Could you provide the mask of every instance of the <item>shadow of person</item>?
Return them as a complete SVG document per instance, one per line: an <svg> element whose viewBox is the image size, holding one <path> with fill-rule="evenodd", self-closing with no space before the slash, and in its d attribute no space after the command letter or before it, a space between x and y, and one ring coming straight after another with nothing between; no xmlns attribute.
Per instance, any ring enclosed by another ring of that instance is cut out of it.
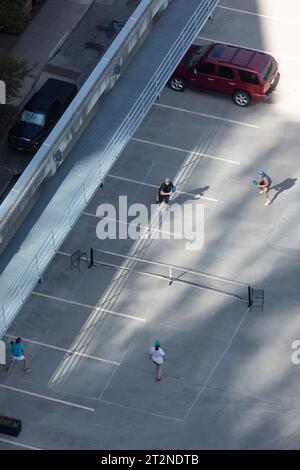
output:
<svg viewBox="0 0 300 470"><path fill-rule="evenodd" d="M210 186L206 185L208 186L201 187L196 189L192 191L192 194L194 194L196 198L204 195L202 194L210 188Z"/></svg>
<svg viewBox="0 0 300 470"><path fill-rule="evenodd" d="M193 199L200 199L204 192L208 190L211 187L209 186L205 186L203 187L197 188L193 190L187 194L178 194L176 198L176 203L183 203L188 200Z"/></svg>
<svg viewBox="0 0 300 470"><path fill-rule="evenodd" d="M282 182L275 185L272 185L270 189L277 191L273 197L271 201L272 202L274 202L280 194L284 191L292 188L295 184L297 180L297 178L288 178L283 181Z"/></svg>

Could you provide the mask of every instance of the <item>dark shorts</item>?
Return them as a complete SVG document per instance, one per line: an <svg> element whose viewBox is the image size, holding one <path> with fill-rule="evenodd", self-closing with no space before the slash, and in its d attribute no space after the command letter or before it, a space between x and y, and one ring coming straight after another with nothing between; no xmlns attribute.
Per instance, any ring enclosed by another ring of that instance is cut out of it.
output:
<svg viewBox="0 0 300 470"><path fill-rule="evenodd" d="M168 204L169 202L169 200L170 196L168 195L169 196L164 196L159 193L158 196L158 202L161 203L164 201L164 202Z"/></svg>

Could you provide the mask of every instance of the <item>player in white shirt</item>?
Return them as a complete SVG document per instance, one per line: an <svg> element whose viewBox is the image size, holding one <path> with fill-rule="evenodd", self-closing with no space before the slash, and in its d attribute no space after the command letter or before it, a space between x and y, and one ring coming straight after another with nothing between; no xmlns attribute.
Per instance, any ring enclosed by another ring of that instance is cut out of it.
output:
<svg viewBox="0 0 300 470"><path fill-rule="evenodd" d="M151 347L149 353L149 357L156 366L156 378L159 382L161 379L161 373L162 365L164 361L166 358L165 352L163 350L160 346L160 344L161 344L159 339L155 340L155 345Z"/></svg>

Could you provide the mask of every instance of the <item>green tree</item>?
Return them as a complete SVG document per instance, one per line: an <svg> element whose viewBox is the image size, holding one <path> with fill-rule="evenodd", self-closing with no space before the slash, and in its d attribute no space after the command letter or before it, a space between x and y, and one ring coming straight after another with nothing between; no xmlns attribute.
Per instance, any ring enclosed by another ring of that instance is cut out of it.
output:
<svg viewBox="0 0 300 470"><path fill-rule="evenodd" d="M23 81L25 77L31 70L27 65L25 61L21 61L17 59L6 50L4 49L0 49L0 80L4 81L6 85L7 102L9 102L11 98L20 96L18 94L22 86Z"/></svg>
<svg viewBox="0 0 300 470"><path fill-rule="evenodd" d="M18 109L17 107L12 105L7 104L5 105L0 105L0 137L4 137L12 126L16 120L18 113Z"/></svg>
<svg viewBox="0 0 300 470"><path fill-rule="evenodd" d="M24 6L25 2L24 0L0 0L0 31L2 31L19 34L24 28L28 20L28 14L25 10Z"/></svg>
<svg viewBox="0 0 300 470"><path fill-rule="evenodd" d="M18 112L18 108L10 103L11 98L18 97L24 79L31 70L24 61L20 61L13 56L7 51L3 49L0 49L0 80L4 81L6 85L6 97L7 105L0 105L0 134L2 137L6 133L13 123Z"/></svg>

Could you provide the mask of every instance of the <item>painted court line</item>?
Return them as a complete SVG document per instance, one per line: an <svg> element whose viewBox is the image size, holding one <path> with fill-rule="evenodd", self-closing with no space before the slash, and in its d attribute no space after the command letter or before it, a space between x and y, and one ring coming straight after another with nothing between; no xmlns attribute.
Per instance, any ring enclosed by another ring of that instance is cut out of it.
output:
<svg viewBox="0 0 300 470"><path fill-rule="evenodd" d="M159 107L171 109L177 111L184 112L190 114L206 117L213 119L235 124L243 126L248 127L259 129L259 126L258 126L240 121L233 120L213 115L198 112L189 110L182 108L169 105L167 105L159 103L154 103L154 105Z"/></svg>
<svg viewBox="0 0 300 470"><path fill-rule="evenodd" d="M148 229L148 232L155 232L158 234L162 234L167 235L170 237L174 237L174 239L181 239L185 240L194 241L191 237L182 237L182 234L179 234L175 232L171 232L152 227L148 225L146 226L138 224L132 224L132 222L122 221L118 219L109 217L105 217L105 220L107 220L115 222L122 225L130 225L135 227L139 227L142 229ZM87 212L83 212L82 214L90 217L96 218L100 219L98 218L100 217L95 214ZM147 239L151 237L143 236L145 237L140 237ZM158 236L156 239L160 239Z"/></svg>
<svg viewBox="0 0 300 470"><path fill-rule="evenodd" d="M240 165L240 162L233 160L227 159L222 157L218 157L210 155L181 148L158 143L155 142L142 139L135 138L131 138L131 141L133 141L147 144L160 147L165 148L172 150L191 154L197 156L211 159L225 162L226 163L234 164L236 165Z"/></svg>
<svg viewBox="0 0 300 470"><path fill-rule="evenodd" d="M53 300L54 300L86 308L93 310L96 310L103 311L109 314L126 318L142 322L146 322L146 320L140 317L133 316L125 314L104 308L105 307L99 307L74 301L65 299L47 294L44 294L39 292L33 291L32 294L35 295ZM57 254L59 254L63 256L72 256L68 253L58 251Z"/></svg>
<svg viewBox="0 0 300 470"><path fill-rule="evenodd" d="M290 24L294 24L299 25L300 23L300 22L287 19L283 18L276 17L248 11L244 10L221 5L217 5L217 8L221 8L227 10L250 15L259 17L276 21L285 22Z"/></svg>
<svg viewBox="0 0 300 470"><path fill-rule="evenodd" d="M107 360L102 358L91 355L68 349L52 345L29 339L24 337L24 341L34 344L42 346L50 349L62 351L62 352L67 353L71 355L78 356L85 358L96 360L100 362L103 362L108 364L113 365L119 366L120 364L114 361ZM17 336L9 335L5 335L6 337L15 339L16 337Z"/></svg>
<svg viewBox="0 0 300 470"><path fill-rule="evenodd" d="M31 392L14 387L2 384L0 384L0 387L6 389L14 391L32 396L51 401L73 407L83 409L85 410L94 412L95 410L96 409L88 407L81 405L80 405L62 400L57 399L43 395Z"/></svg>
<svg viewBox="0 0 300 470"><path fill-rule="evenodd" d="M107 176L114 179L130 182L154 188L158 191L158 185L156 185L128 178L115 175L110 173ZM179 194L185 195L198 199L197 195L177 190L176 193ZM200 196L199 200L200 199L204 199L213 202L218 202L218 200L216 199L204 196Z"/></svg>
<svg viewBox="0 0 300 470"><path fill-rule="evenodd" d="M164 415L143 410L138 408L132 407L118 403L109 401L102 398L101 401L101 402L116 406L130 410L139 412L144 414L149 415L174 421L178 422L182 422L183 420L178 418L174 418L169 416Z"/></svg>
<svg viewBox="0 0 300 470"><path fill-rule="evenodd" d="M19 442L17 442L10 440L2 438L0 438L0 441L3 442L8 443L12 445L18 446L24 448L32 450L42 450L44 449L34 447L29 445L23 444Z"/></svg>
<svg viewBox="0 0 300 470"><path fill-rule="evenodd" d="M281 54L277 52L272 52L259 49L254 49L257 51L262 53L280 57L287 60L299 62L300 60L300 59L296 57L286 56L285 54ZM201 39L206 41L219 43L222 44L226 44L237 47L245 48L245 46L238 44L234 43L226 42L219 40L209 38L198 35L196 39ZM246 47L248 49L253 50L255 50L249 47Z"/></svg>
<svg viewBox="0 0 300 470"><path fill-rule="evenodd" d="M247 315L250 310L249 306L236 328L232 336L225 349L221 355L213 368L210 373L193 402L187 411L184 417L184 421L188 415L191 411L196 403L198 399L205 389L209 381L213 375L215 371L223 359L231 345L235 337L239 330Z"/></svg>

